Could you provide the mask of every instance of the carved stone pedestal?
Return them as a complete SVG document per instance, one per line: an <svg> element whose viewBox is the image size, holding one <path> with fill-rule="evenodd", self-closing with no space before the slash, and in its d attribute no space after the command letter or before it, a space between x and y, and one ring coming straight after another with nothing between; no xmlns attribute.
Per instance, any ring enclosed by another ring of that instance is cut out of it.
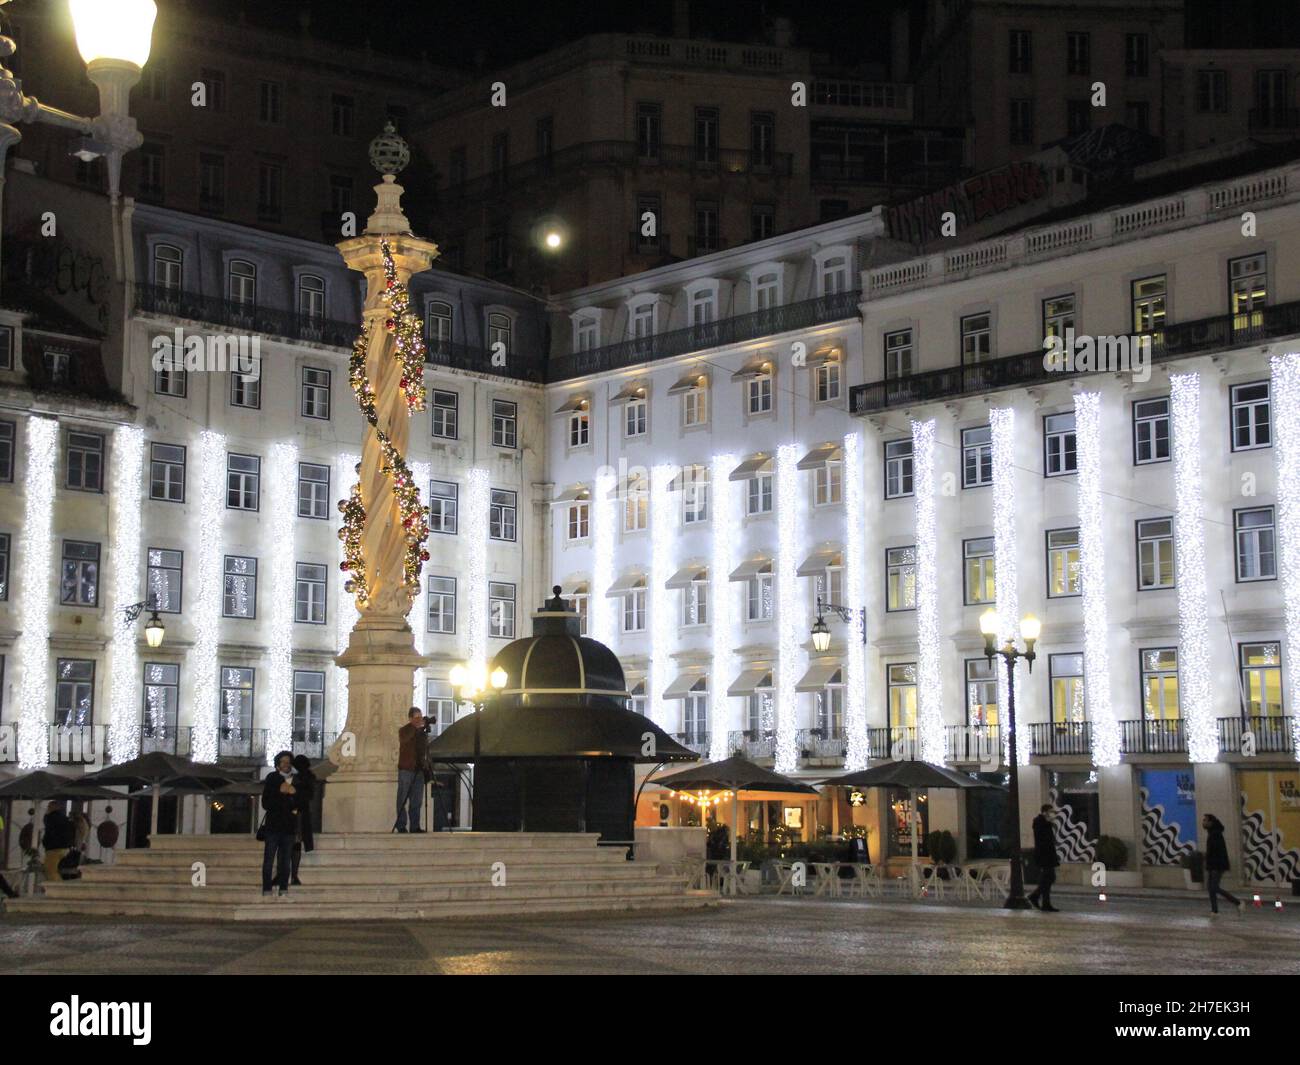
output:
<svg viewBox="0 0 1300 1065"><path fill-rule="evenodd" d="M415 650L412 633L403 618L387 619L372 616L363 619L353 631L346 651L335 661L349 671L348 726L328 755L340 768L327 779L321 828L328 833L389 831L394 825L398 750L398 729L407 723L412 697L415 670L428 661Z"/></svg>

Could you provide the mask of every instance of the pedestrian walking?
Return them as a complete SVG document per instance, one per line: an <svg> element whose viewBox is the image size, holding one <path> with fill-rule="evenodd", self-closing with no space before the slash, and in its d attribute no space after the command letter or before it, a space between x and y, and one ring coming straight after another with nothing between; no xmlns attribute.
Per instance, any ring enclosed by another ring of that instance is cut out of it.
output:
<svg viewBox="0 0 1300 1065"><path fill-rule="evenodd" d="M1030 903L1044 912L1058 912L1051 903L1051 888L1056 878L1056 869L1059 865L1052 821L1054 810L1050 804L1044 804L1032 823L1034 846L1034 858L1039 870L1039 881L1035 891L1028 896Z"/></svg>
<svg viewBox="0 0 1300 1065"><path fill-rule="evenodd" d="M47 882L61 880L60 864L74 844L75 832L73 823L64 811L62 801L51 799L47 805L47 811L44 817L42 843L45 851L44 870Z"/></svg>
<svg viewBox="0 0 1300 1065"><path fill-rule="evenodd" d="M297 790L298 806L297 834L292 853L290 886L301 886L299 871L302 853L314 850L313 817L313 801L316 789L316 778L311 769L310 759L306 755L300 754L294 757L292 764L295 771L294 785Z"/></svg>
<svg viewBox="0 0 1300 1065"><path fill-rule="evenodd" d="M298 794L295 786L291 751L279 751L274 758L275 769L268 774L264 781L261 803L265 813L259 836L265 842L262 871L262 893L264 897L272 894L274 866L274 881L280 898L288 896L293 844L296 838L298 817Z"/></svg>
<svg viewBox="0 0 1300 1065"><path fill-rule="evenodd" d="M1231 869L1224 834L1225 826L1215 815L1206 813L1202 821L1202 827L1206 832L1205 855L1205 868L1206 884L1213 915L1218 913L1218 898L1221 897L1237 907L1239 914L1244 914L1245 903L1221 888L1221 881L1223 874Z"/></svg>

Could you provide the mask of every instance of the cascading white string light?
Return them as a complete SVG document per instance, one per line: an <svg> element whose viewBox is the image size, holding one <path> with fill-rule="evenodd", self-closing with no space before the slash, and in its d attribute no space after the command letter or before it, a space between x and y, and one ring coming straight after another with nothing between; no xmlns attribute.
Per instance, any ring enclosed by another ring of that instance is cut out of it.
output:
<svg viewBox="0 0 1300 1065"><path fill-rule="evenodd" d="M1175 570L1179 624L1179 703L1186 730L1189 760L1195 763L1216 762L1218 755L1218 733L1211 696L1203 515L1200 415L1200 374L1171 374L1171 416L1175 493Z"/></svg>
<svg viewBox="0 0 1300 1065"><path fill-rule="evenodd" d="M26 472L24 480L24 517L19 562L23 576L19 615L21 632L16 641L16 657L21 670L17 696L19 710L18 759L20 769L39 769L49 765L49 723L47 715L50 704L49 651L51 597L50 592L53 539L53 507L55 492L59 426L56 420L31 416L26 423Z"/></svg>
<svg viewBox="0 0 1300 1065"><path fill-rule="evenodd" d="M296 512L298 448L294 442L280 441L271 446L264 491L268 504L271 559L268 569L267 654L268 661L266 758L271 765L275 753L282 749L292 749L294 711L292 645L296 592L294 531Z"/></svg>
<svg viewBox="0 0 1300 1065"><path fill-rule="evenodd" d="M136 625L124 621L124 610L139 601L142 550L141 537L144 437L142 430L135 426L119 426L113 433L113 520L111 536L114 579L109 613L112 629L109 651L112 671L110 675L108 750L111 761L117 764L139 755L141 725L134 681L139 671Z"/></svg>
<svg viewBox="0 0 1300 1065"><path fill-rule="evenodd" d="M224 435L206 429L200 433L196 459L198 482L195 497L198 515L198 549L194 567L194 598L187 613L195 636L187 655L188 671L193 678L194 692L191 756L195 761L206 764L216 764L219 755L220 693L219 654L224 575L222 533L225 502L225 456L227 443Z"/></svg>
<svg viewBox="0 0 1300 1065"><path fill-rule="evenodd" d="M340 655L346 651L352 632L360 616L356 604L355 596L347 592L345 586L351 576L336 565L335 623L337 648ZM359 479L356 467L361 460L360 454L340 453L334 462L334 476L335 494L342 499L350 498L352 489ZM348 670L335 664L333 668L334 678L334 722L331 732L340 733L347 728L348 700ZM344 542L339 541L336 560L341 563L347 558Z"/></svg>
<svg viewBox="0 0 1300 1065"><path fill-rule="evenodd" d="M733 566L732 544L741 527L735 509L738 495L729 477L738 462L733 454L722 454L712 457L710 475L711 535L709 620L711 624L712 659L709 691L710 761L721 761L729 756L729 731L731 723L731 699L727 691L735 674L735 648L740 644L735 603L736 590L729 578Z"/></svg>
<svg viewBox="0 0 1300 1065"><path fill-rule="evenodd" d="M845 728L846 750L844 765L850 771L867 767L870 756L867 716L866 664L864 619L859 607L866 602L867 589L866 580L865 535L866 522L861 433L853 432L845 435L843 443L843 464L846 536L843 562L847 605L852 609L846 637L845 686Z"/></svg>
<svg viewBox="0 0 1300 1065"><path fill-rule="evenodd" d="M422 573L419 591L413 597L407 619L413 633L415 649L423 657L427 652L428 573ZM431 463L420 461L410 461L409 466L420 496L421 505L428 507L431 502L430 491ZM412 706L425 707L426 699L428 672L423 665L414 670Z"/></svg>
<svg viewBox="0 0 1300 1065"><path fill-rule="evenodd" d="M1271 357L1271 401L1274 414L1274 456L1276 468L1276 523L1279 557L1279 575L1282 594L1286 645L1286 689L1293 693L1300 691L1300 415L1300 353L1290 352ZM1300 715L1293 712L1291 718L1293 756L1300 761Z"/></svg>
<svg viewBox="0 0 1300 1065"><path fill-rule="evenodd" d="M778 652L774 694L775 706L775 770L781 773L793 772L798 766L796 673L806 668L806 655L801 648L805 611L801 609L797 574L798 556L802 543L803 512L798 470L799 448L793 444L783 444L777 448L775 471L778 538L773 581L775 592L775 613L778 629Z"/></svg>
<svg viewBox="0 0 1300 1065"><path fill-rule="evenodd" d="M614 605L607 594L614 581L614 538L616 514L616 501L612 498L617 486L617 476L607 466L596 474L591 500L592 544L592 582L589 589L589 630L592 638L609 646L613 644L615 633Z"/></svg>
<svg viewBox="0 0 1300 1065"><path fill-rule="evenodd" d="M671 605L672 593L666 586L673 574L673 546L676 530L676 512L670 486L679 469L671 464L658 464L650 470L651 563L648 594L651 629L650 675L647 693L650 700L650 719L669 732L676 732L674 717L663 695L670 682L669 675L672 649L675 645L677 629Z"/></svg>
<svg viewBox="0 0 1300 1065"><path fill-rule="evenodd" d="M939 766L944 764L946 749L942 712L942 668L938 627L938 589L935 499L935 445L936 421L931 419L924 422L912 421L913 447L913 480L917 553L916 568L916 608L918 632L917 729L920 760Z"/></svg>
<svg viewBox="0 0 1300 1065"><path fill-rule="evenodd" d="M487 550L490 522L490 483L488 469L474 468L468 471L464 518L464 531L469 553L467 573L467 661L474 667L486 664L488 645L488 565Z"/></svg>
<svg viewBox="0 0 1300 1065"><path fill-rule="evenodd" d="M999 645L1019 640L1018 551L1016 516L1016 469L1014 458L1015 409L1009 408L990 408L996 609L999 621ZM1000 729L1004 764L1009 762L1010 733L1007 712L1010 705L1013 683L1018 706L1021 689L1018 673L1002 657L995 657L994 666L997 676ZM1028 766L1031 752L1030 730L1017 728L1017 764Z"/></svg>
<svg viewBox="0 0 1300 1065"><path fill-rule="evenodd" d="M1097 392L1080 392L1075 395L1077 473L1077 499L1080 543L1081 593L1084 628L1084 672L1085 700L1090 729L1093 764L1098 767L1110 767L1120 764L1120 729L1111 700L1108 641L1107 583L1105 563L1105 531L1101 484L1102 454L1101 394Z"/></svg>

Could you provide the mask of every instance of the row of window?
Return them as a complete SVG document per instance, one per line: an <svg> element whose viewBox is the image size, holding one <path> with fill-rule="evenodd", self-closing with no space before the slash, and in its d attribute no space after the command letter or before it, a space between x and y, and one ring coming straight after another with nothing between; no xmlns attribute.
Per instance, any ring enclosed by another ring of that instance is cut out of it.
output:
<svg viewBox="0 0 1300 1065"><path fill-rule="evenodd" d="M142 732L145 737L167 737L175 734L179 714L180 664L145 662L143 666L142 710ZM59 658L56 662L56 679L54 724L63 727L92 727L95 723L95 661ZM222 740L236 739L252 730L254 718L255 668L221 665L220 670L219 732ZM313 670L293 670L293 734L295 739L316 741L322 738L325 706L325 672Z"/></svg>
<svg viewBox="0 0 1300 1065"><path fill-rule="evenodd" d="M1066 75L1090 76L1092 72L1092 34L1086 31L1066 31L1065 36ZM1024 29L1010 29L1008 33L1008 72L1012 74L1030 74L1033 68L1033 31ZM1129 77L1147 77L1150 70L1150 46L1149 35L1145 33L1126 33L1124 51L1125 75Z"/></svg>

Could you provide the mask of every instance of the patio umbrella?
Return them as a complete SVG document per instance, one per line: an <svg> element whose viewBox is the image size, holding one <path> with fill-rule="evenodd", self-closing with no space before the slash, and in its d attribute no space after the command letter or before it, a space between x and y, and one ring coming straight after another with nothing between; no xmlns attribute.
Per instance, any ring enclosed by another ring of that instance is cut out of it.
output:
<svg viewBox="0 0 1300 1065"><path fill-rule="evenodd" d="M797 794L818 794L815 788L759 766L739 756L735 756L718 762L702 764L651 782L676 791L728 790L734 792L731 840L731 862L736 862L739 795L740 791L764 791Z"/></svg>
<svg viewBox="0 0 1300 1065"><path fill-rule="evenodd" d="M152 787L151 837L157 833L161 787L165 785L175 788L192 788L207 791L231 782L233 777L213 766L199 764L184 758L162 752L151 752L86 776L84 780L107 785L125 785L131 787Z"/></svg>
<svg viewBox="0 0 1300 1065"><path fill-rule="evenodd" d="M998 786L981 781L964 774L922 761L910 759L890 762L821 781L822 784L860 788L871 787L891 787L908 788L913 822L911 833L911 873L913 884L918 883L918 844L916 827L917 792L922 789L939 788L963 789L998 788Z"/></svg>
<svg viewBox="0 0 1300 1065"><path fill-rule="evenodd" d="M88 777L72 778L38 770L29 773L0 785L0 798L38 800L55 798L108 800L123 799L123 795L93 783L88 783Z"/></svg>

